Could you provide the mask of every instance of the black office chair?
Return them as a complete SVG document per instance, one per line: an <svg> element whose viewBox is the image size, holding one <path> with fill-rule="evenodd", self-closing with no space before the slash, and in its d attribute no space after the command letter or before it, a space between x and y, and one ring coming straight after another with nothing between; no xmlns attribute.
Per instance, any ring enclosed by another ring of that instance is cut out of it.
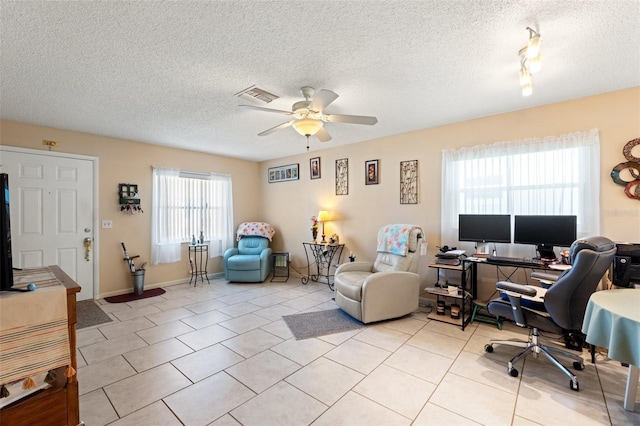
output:
<svg viewBox="0 0 640 426"><path fill-rule="evenodd" d="M530 328L529 341L492 340L485 347L485 351L491 353L495 344L502 344L526 348L508 362L508 373L515 378L519 373L513 366L514 362L533 352L535 358L541 353L571 378L570 385L571 390L579 391L578 379L552 355L562 356L573 360L573 367L577 370L584 370L584 362L582 358L570 352L541 344L539 340L539 330L557 334L579 334L581 329L588 300L612 262L617 247L611 240L599 236L575 240L570 249L570 261L572 268L562 273L551 287L546 290L531 286L502 281L496 284L497 289L507 295L508 300L501 298L494 299L487 304L487 309L491 314L516 322L517 326Z"/></svg>

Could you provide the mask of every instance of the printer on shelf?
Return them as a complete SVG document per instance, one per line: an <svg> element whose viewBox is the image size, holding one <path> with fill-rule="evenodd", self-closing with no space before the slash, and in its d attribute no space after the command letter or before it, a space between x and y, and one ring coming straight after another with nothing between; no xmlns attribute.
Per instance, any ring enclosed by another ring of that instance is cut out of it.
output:
<svg viewBox="0 0 640 426"><path fill-rule="evenodd" d="M613 269L613 284L619 287L640 288L640 244L636 243L616 243L617 251L614 258Z"/></svg>

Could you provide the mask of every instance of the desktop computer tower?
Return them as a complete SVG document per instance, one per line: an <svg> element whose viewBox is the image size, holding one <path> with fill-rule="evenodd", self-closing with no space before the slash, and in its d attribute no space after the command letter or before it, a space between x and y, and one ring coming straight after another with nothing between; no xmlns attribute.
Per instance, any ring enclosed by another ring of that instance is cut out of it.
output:
<svg viewBox="0 0 640 426"><path fill-rule="evenodd" d="M615 286L620 287L635 288L640 288L640 244L618 243L613 265L613 277L612 281Z"/></svg>

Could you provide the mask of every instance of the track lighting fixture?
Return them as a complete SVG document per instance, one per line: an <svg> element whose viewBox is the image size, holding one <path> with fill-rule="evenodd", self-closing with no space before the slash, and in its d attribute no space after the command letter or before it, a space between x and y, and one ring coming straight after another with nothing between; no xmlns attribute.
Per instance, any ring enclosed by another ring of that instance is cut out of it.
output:
<svg viewBox="0 0 640 426"><path fill-rule="evenodd" d="M529 31L529 39L526 52L526 59L532 59L538 56L540 52L540 47L541 41L540 34L530 27L525 28Z"/></svg>
<svg viewBox="0 0 640 426"><path fill-rule="evenodd" d="M539 33L530 27L525 28L529 31L529 36L528 45L519 50L520 64L520 84L523 96L528 96L532 94L532 84L531 75L535 74L541 70L542 64L540 55L541 37Z"/></svg>

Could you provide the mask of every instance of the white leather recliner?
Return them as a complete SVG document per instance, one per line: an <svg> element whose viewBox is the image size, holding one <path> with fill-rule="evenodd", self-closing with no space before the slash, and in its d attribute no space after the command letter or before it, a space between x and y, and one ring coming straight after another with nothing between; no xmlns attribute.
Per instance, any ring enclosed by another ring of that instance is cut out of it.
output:
<svg viewBox="0 0 640 426"><path fill-rule="evenodd" d="M419 307L420 277L417 272L418 268L420 248L423 237L422 229L414 225L387 225L378 232L377 259L373 262L354 262L342 264L335 273L335 301L340 308L363 323L367 323L400 317L411 313Z"/></svg>

